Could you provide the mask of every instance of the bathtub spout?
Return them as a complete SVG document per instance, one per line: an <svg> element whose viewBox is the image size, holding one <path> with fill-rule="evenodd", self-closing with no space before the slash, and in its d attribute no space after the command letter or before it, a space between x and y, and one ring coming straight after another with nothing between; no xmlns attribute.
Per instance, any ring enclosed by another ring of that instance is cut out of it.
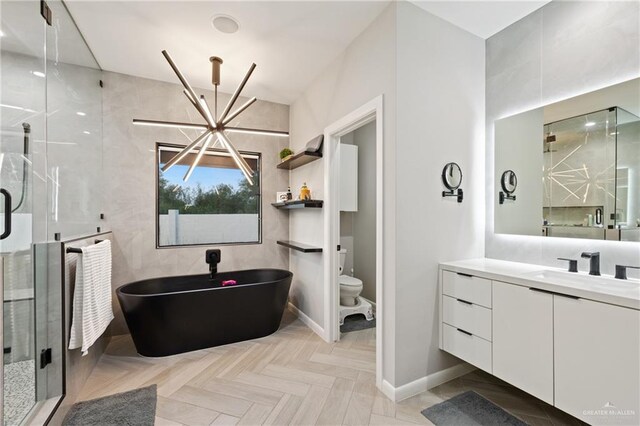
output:
<svg viewBox="0 0 640 426"><path fill-rule="evenodd" d="M221 259L221 251L218 249L210 249L206 251L206 255L205 260L209 265L210 277L213 278L217 273L217 266Z"/></svg>

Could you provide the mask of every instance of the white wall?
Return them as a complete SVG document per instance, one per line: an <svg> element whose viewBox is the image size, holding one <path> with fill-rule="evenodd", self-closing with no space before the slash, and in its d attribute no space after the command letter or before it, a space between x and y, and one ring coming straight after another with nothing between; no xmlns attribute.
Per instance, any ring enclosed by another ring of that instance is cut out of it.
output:
<svg viewBox="0 0 640 426"><path fill-rule="evenodd" d="M397 76L398 97L397 120L397 219L396 338L396 365L395 386L399 386L460 362L438 349L437 274L438 262L483 256L484 208L483 178L484 174L484 41L406 2L398 3ZM458 162L463 172L464 202L458 204L453 197L442 198L441 169L450 161Z"/></svg>
<svg viewBox="0 0 640 426"><path fill-rule="evenodd" d="M382 93L384 97L384 270L383 295L385 305L383 378L396 388L460 362L438 350L437 319L437 266L440 261L483 256L484 206L484 44L482 40L406 2L391 4L380 17L341 54L334 64L319 77L291 107L292 142L296 150L327 126ZM323 325L323 275L321 261L304 254L291 254L291 268L294 273L293 302L316 323ZM290 239L319 244L323 243L322 212L291 214ZM465 201L461 204L441 197L440 169L449 161L457 161L464 170ZM292 186L297 188L305 179L321 198L323 187L323 165L317 162L291 172Z"/></svg>
<svg viewBox="0 0 640 426"><path fill-rule="evenodd" d="M362 34L355 39L291 106L291 145L294 151L302 149L308 140L324 132L325 128L347 114L382 94L384 98L384 188L385 192L384 223L385 228L384 267L384 295L388 308L383 327L387 337L384 349L383 376L393 378L395 365L393 350L394 346L395 252L395 135L396 75L395 57L396 51L396 4L391 4ZM290 255L290 269L294 275L291 294L291 300L299 309L321 327L324 323L323 289L324 283L323 258L326 254L306 254L292 251ZM296 211L290 213L290 240L323 246L323 224L326 211L322 209L317 211ZM324 194L324 159L291 171L291 186L294 194L305 180L311 189L313 198L322 199Z"/></svg>
<svg viewBox="0 0 640 426"><path fill-rule="evenodd" d="M638 264L640 257L640 243L518 236L496 234L493 226L495 189L494 176L494 120L638 77L640 72L640 2L560 2L556 1L548 4L487 40L486 95L487 118L486 127L487 148L486 155L486 213L487 217L486 238L486 257L563 267L565 262L556 261L557 257L579 258L581 251L602 251L601 269L604 274L613 274L615 264ZM581 261L579 266L582 271L587 268L586 261Z"/></svg>
<svg viewBox="0 0 640 426"><path fill-rule="evenodd" d="M199 244L211 244L212 242L229 243L256 242L259 238L260 219L257 214L184 214L180 215L178 210L169 210L169 214L159 214L159 238L160 246Z"/></svg>

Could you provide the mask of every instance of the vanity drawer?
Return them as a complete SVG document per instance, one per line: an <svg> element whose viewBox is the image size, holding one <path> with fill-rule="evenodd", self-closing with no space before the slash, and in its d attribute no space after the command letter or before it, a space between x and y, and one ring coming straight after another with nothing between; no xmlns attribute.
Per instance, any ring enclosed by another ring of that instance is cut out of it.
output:
<svg viewBox="0 0 640 426"><path fill-rule="evenodd" d="M443 349L461 359L469 363L490 373L492 372L492 360L491 343L477 336L469 334L447 324L442 324L443 340Z"/></svg>
<svg viewBox="0 0 640 426"><path fill-rule="evenodd" d="M443 298L443 312L442 321L454 327L460 328L486 340L491 341L492 333L492 311L488 308L465 301L461 299L456 299L445 295Z"/></svg>
<svg viewBox="0 0 640 426"><path fill-rule="evenodd" d="M491 280L465 274L447 271L443 271L443 284L442 288L443 294L458 299L462 299L469 302L489 308L492 306L492 289Z"/></svg>

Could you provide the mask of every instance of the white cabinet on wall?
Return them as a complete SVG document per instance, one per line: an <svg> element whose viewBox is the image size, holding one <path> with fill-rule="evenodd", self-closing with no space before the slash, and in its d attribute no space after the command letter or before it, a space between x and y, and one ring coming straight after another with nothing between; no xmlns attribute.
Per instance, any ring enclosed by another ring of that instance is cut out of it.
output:
<svg viewBox="0 0 640 426"><path fill-rule="evenodd" d="M553 403L553 294L535 291L525 287L494 281L493 286L493 374L498 377L552 405Z"/></svg>
<svg viewBox="0 0 640 426"><path fill-rule="evenodd" d="M340 143L339 146L340 172L339 180L340 190L340 211L353 212L358 211L358 147L355 145Z"/></svg>
<svg viewBox="0 0 640 426"><path fill-rule="evenodd" d="M640 399L640 311L582 299L575 300L556 297L554 303L555 389L556 405L571 414L589 423L598 423L597 419L604 416L596 412L615 412L620 424L640 424L640 413L637 411Z"/></svg>

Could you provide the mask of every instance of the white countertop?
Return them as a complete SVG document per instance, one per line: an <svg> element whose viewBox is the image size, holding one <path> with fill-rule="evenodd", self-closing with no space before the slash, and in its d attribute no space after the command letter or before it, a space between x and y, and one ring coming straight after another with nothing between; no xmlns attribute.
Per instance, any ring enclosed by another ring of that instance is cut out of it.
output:
<svg viewBox="0 0 640 426"><path fill-rule="evenodd" d="M440 268L448 271L464 273L496 281L502 281L515 284L615 305L640 310L640 281L633 279L619 280L609 276L593 277L584 272L570 273L563 269L537 265L483 258L473 259L440 263ZM545 271L546 275L541 273Z"/></svg>

